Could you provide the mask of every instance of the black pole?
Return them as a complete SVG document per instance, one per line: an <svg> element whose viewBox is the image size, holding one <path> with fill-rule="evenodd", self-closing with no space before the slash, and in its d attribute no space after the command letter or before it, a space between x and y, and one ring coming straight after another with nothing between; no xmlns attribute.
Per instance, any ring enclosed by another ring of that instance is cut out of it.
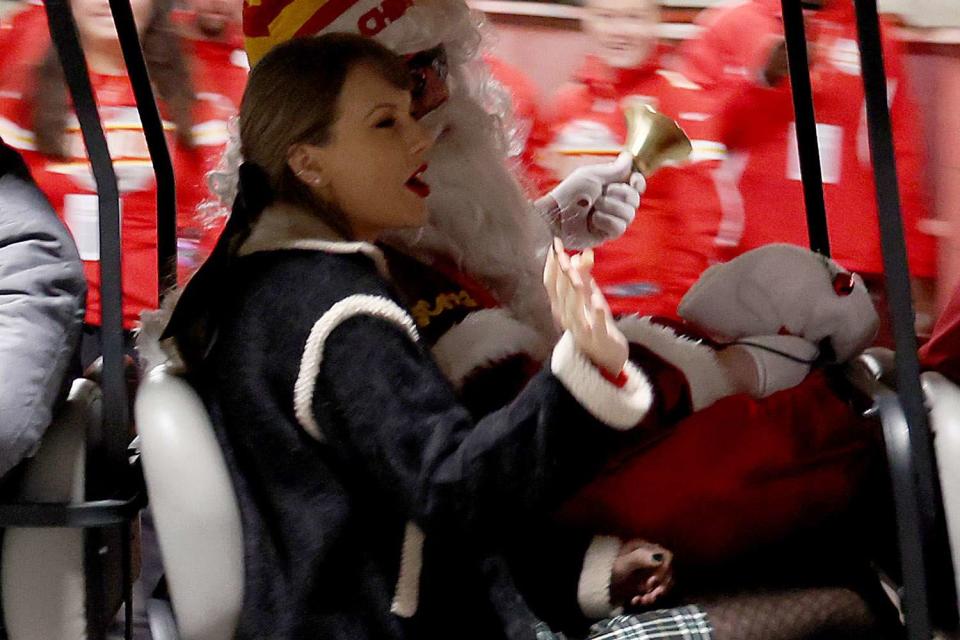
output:
<svg viewBox="0 0 960 640"><path fill-rule="evenodd" d="M174 171L168 149L162 120L156 104L152 87L143 55L133 14L128 0L109 0L129 78L132 86L156 178L157 194L158 288L161 298L177 284L176 204Z"/></svg>
<svg viewBox="0 0 960 640"><path fill-rule="evenodd" d="M907 587L904 600L908 633L911 639L930 639L932 632L928 595L929 579L936 571L933 549L943 550L936 542L942 528L938 522L942 501L936 464L921 384L914 324L914 315L897 177L895 154L890 120L880 27L876 0L856 0L855 4L866 105L871 158L874 172L886 288L895 342L897 387L909 435L919 507L919 521L911 524L919 528L924 541L924 561L921 566L904 566L906 584L922 580L919 593Z"/></svg>
<svg viewBox="0 0 960 640"><path fill-rule="evenodd" d="M829 257L830 250L822 181L822 174L807 51L807 45L801 0L781 0L790 78L795 115L797 144L807 220L810 249Z"/></svg>
<svg viewBox="0 0 960 640"><path fill-rule="evenodd" d="M127 434L127 395L124 374L124 360L120 228L120 203L117 182L105 136L102 129L85 60L68 0L46 0L46 11L51 37L64 71L97 187L99 214L101 324L103 360L101 383L103 398L103 426L108 442L112 442L116 434ZM122 460L128 440L124 440L123 451L108 452L110 462Z"/></svg>
<svg viewBox="0 0 960 640"><path fill-rule="evenodd" d="M922 509L916 486L916 476L909 428L900 402L892 391L885 391L875 400L879 407L896 514L897 546L900 556L902 591L901 604L904 611L910 640L926 640L930 638L931 622L929 616L929 602L927 596L927 575L925 563L923 528L917 524L922 518Z"/></svg>

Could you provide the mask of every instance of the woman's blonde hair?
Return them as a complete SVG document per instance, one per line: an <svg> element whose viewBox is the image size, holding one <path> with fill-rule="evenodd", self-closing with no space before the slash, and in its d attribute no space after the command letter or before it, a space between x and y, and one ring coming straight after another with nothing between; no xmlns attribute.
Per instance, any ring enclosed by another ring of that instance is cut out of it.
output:
<svg viewBox="0 0 960 640"><path fill-rule="evenodd" d="M172 337L187 369L196 369L201 365L212 347L215 336L236 253L267 204L273 200L306 206L346 239L352 235L346 220L331 204L320 202L288 166L288 152L296 143L322 145L330 141L331 129L339 116L339 97L350 70L361 63L370 65L398 88L409 89L410 77L402 59L375 41L351 34L331 34L314 38L294 40L278 46L265 56L250 73L240 112L240 132L241 148L245 161L240 170L240 189L229 220L209 258L186 286L164 331L163 338Z"/></svg>
<svg viewBox="0 0 960 640"><path fill-rule="evenodd" d="M253 163L265 171L274 199L312 207L337 231L350 236L342 216L334 215L329 206L320 203L288 166L288 151L297 144L323 145L330 140L331 128L338 118L338 99L349 71L358 64L369 64L388 81L398 88L409 89L410 77L402 59L375 41L358 35L339 33L312 38L295 39L273 49L251 71L241 105L239 120L241 153L245 161Z"/></svg>

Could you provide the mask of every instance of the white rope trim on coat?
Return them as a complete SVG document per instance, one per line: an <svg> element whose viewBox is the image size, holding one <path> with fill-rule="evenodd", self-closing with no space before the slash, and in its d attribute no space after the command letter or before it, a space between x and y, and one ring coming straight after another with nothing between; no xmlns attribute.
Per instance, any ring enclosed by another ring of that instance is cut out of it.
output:
<svg viewBox="0 0 960 640"><path fill-rule="evenodd" d="M320 442L324 439L313 413L313 399L316 381L322 361L325 342L334 329L347 319L360 315L367 315L393 322L403 328L413 341L418 341L419 337L412 318L399 305L385 297L365 294L360 294L347 297L333 305L314 325L307 340L301 360L298 376L294 388L294 405L295 415L301 427Z"/></svg>
<svg viewBox="0 0 960 640"><path fill-rule="evenodd" d="M391 606L391 613L403 618L411 618L417 612L419 597L419 587L422 565L425 536L421 529L413 522L408 522L406 526L402 550L400 568L396 585L394 599Z"/></svg>

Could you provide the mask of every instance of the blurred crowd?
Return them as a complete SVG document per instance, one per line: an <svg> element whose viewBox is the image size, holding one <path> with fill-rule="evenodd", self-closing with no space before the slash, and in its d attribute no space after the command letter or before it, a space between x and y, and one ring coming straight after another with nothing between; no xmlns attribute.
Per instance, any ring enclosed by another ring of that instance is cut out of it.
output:
<svg viewBox="0 0 960 640"><path fill-rule="evenodd" d="M484 60L507 100L490 108L504 116L516 165L533 195L540 195L581 166L613 160L626 141L625 107L647 103L678 122L693 142L690 162L664 168L650 177L635 221L623 236L598 248L596 274L615 312L674 316L679 299L705 268L771 241L808 244L780 0L750 0L708 8L698 18L700 35L679 44L658 41L659 8L655 0L586 0L582 29L594 42L593 52L554 95L541 95L530 77L534 71L499 57L495 43L488 45ZM131 0L167 133L177 179L179 271L182 281L203 261L221 229L224 209L208 188L207 175L217 166L228 139L248 71L239 21L242 3L229 0ZM99 352L98 247L96 193L76 119L71 113L62 73L51 46L42 4L21 0L4 13L0 27L0 138L23 154L39 185L72 232L85 265L89 287L84 344L87 363ZM855 23L851 1L807 1L808 46L832 253L839 262L863 275L881 308L884 304L882 268ZM72 0L121 193L125 328L132 331L142 310L157 307L155 181L107 0ZM922 231L927 212L918 112L903 65L901 48L887 30L884 34L888 88L919 334L923 335L932 323L936 268L936 240ZM547 56L528 65L551 64Z"/></svg>
<svg viewBox="0 0 960 640"><path fill-rule="evenodd" d="M223 219L208 188L206 176L219 163L244 87L247 69L240 28L241 4L227 0L200 0L188 6L175 6L171 0L133 0L131 4L166 132L176 176L178 251L178 270L181 281L189 276L214 244ZM0 70L0 138L22 154L36 181L72 233L84 265L89 287L82 350L83 366L89 365L99 354L100 299L98 289L99 231L96 189L76 116L71 111L64 76L50 39L43 4L22 1L6 13L0 26L0 49L6 62ZM121 195L124 329L132 333L141 311L158 307L156 216L156 181L108 3L104 0L76 0L72 5Z"/></svg>
<svg viewBox="0 0 960 640"><path fill-rule="evenodd" d="M795 123L779 0L754 0L716 5L698 15L699 35L678 44L657 41L660 8L654 0L587 0L582 28L594 41L594 51L565 85L540 101L540 108L525 125L529 134L522 162L529 178L541 190L586 163L606 161L622 147L626 133L624 110L635 104L649 104L677 121L693 141L691 162L662 170L650 179L636 221L622 238L597 248L597 274L615 312L674 315L678 300L706 267L770 242L808 243ZM838 0L805 1L809 60L832 256L864 277L882 311L885 304L883 271L853 2ZM903 63L903 50L886 27L883 41L903 216L917 313L917 333L925 335L934 316L933 299L937 263L935 238L923 231L928 212L919 113ZM879 339L889 343L889 328ZM520 103L536 102L525 96Z"/></svg>

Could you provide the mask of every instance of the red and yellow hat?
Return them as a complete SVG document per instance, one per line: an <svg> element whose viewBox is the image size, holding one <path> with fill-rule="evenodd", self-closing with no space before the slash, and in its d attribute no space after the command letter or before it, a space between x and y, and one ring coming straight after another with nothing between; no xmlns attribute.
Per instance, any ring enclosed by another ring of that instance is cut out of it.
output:
<svg viewBox="0 0 960 640"><path fill-rule="evenodd" d="M328 32L350 32L372 37L377 35L390 24L400 18L413 4L412 0L244 0L243 15L243 28L245 47L251 68L273 47L293 38L313 36Z"/></svg>

